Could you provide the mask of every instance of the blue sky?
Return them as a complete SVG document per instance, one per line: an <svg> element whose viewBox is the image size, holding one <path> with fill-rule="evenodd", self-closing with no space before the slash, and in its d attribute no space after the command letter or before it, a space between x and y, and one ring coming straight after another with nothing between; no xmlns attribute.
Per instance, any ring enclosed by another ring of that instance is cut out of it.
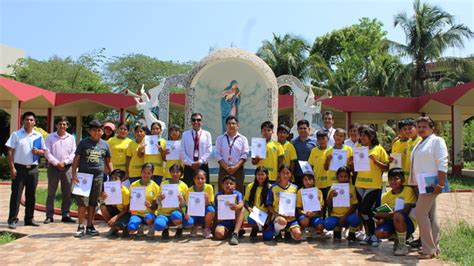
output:
<svg viewBox="0 0 474 266"><path fill-rule="evenodd" d="M350 1L346 0L308 1L290 1L246 0L234 1L220 0L195 1L189 0L162 1L126 0L119 1L105 0L100 1L54 0L0 0L0 43L25 50L28 56L38 59L46 59L53 55L76 57L86 52L105 47L109 57L132 53L142 53L163 60L187 61L200 59L208 54L210 47L219 48L233 46L256 52L264 39L271 39L273 33L281 34L292 33L299 35L312 43L316 37L336 29L356 23L360 17L376 18L383 22L388 38L400 42L405 42L402 29L393 27L393 15L400 11L405 11L411 15L412 0L383 1L373 0ZM458 23L462 23L474 30L474 5L472 0L452 0L448 1L428 1L433 4L437 4L455 16ZM451 49L446 53L450 56L465 56L474 53L474 40L466 42L465 49Z"/></svg>

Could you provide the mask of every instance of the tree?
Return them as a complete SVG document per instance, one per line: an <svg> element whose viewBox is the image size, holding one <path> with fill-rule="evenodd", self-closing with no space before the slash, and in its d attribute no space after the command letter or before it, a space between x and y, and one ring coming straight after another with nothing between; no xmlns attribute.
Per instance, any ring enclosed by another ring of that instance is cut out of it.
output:
<svg viewBox="0 0 474 266"><path fill-rule="evenodd" d="M61 58L55 55L45 61L38 60L30 58L23 58L18 60L15 64L10 66L13 70L12 76L15 80L36 86L45 89L57 92L110 92L110 87L103 82L101 75L98 69L104 57L103 49L82 55L75 61L71 57Z"/></svg>
<svg viewBox="0 0 474 266"><path fill-rule="evenodd" d="M430 74L426 67L426 62L439 59L448 47L464 47L463 38L471 39L474 35L469 28L463 24L454 24L454 16L444 11L440 7L431 5L427 3L423 3L419 0L415 0L413 5L414 13L410 18L405 11L395 15L394 20L394 27L400 26L403 30L406 36L406 44L392 43L393 47L403 55L408 56L412 59L413 70L411 74L413 87L411 92L412 96L420 96L428 93L427 87L425 81L431 78Z"/></svg>

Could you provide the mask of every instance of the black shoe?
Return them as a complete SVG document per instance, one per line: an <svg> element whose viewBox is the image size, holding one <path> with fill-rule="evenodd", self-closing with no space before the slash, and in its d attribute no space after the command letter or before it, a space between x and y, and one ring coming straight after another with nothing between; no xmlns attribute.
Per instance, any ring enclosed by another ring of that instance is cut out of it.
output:
<svg viewBox="0 0 474 266"><path fill-rule="evenodd" d="M245 234L245 229L241 228L238 233L238 237L240 238L244 236Z"/></svg>
<svg viewBox="0 0 474 266"><path fill-rule="evenodd" d="M421 240L419 237L418 239L411 242L408 244L413 248L421 248L422 245Z"/></svg>
<svg viewBox="0 0 474 266"><path fill-rule="evenodd" d="M333 238L339 240L341 239L341 231L333 231Z"/></svg>
<svg viewBox="0 0 474 266"><path fill-rule="evenodd" d="M169 229L164 229L162 232L162 239L164 240L168 240L169 238Z"/></svg>
<svg viewBox="0 0 474 266"><path fill-rule="evenodd" d="M8 222L8 228L11 229L16 229L16 223L18 222L14 221L12 222Z"/></svg>
<svg viewBox="0 0 474 266"><path fill-rule="evenodd" d="M256 228L252 228L250 235L250 238L254 238L253 239L257 237L258 229Z"/></svg>
<svg viewBox="0 0 474 266"><path fill-rule="evenodd" d="M53 217L48 217L44 220L44 224L47 224L55 222L54 221Z"/></svg>
<svg viewBox="0 0 474 266"><path fill-rule="evenodd" d="M24 225L27 226L31 226L38 227L39 225L36 221L32 220L28 221L25 221Z"/></svg>
<svg viewBox="0 0 474 266"><path fill-rule="evenodd" d="M291 234L291 233L287 231L286 233L285 231L284 237L285 241L290 241L292 239Z"/></svg>
<svg viewBox="0 0 474 266"><path fill-rule="evenodd" d="M175 235L175 238L181 238L183 234L183 228L177 228Z"/></svg>
<svg viewBox="0 0 474 266"><path fill-rule="evenodd" d="M280 242L283 240L282 233L281 232L277 234L274 238L275 241Z"/></svg>
<svg viewBox="0 0 474 266"><path fill-rule="evenodd" d="M69 216L64 216L63 218L62 216L61 222L66 223L76 223L76 220Z"/></svg>
<svg viewBox="0 0 474 266"><path fill-rule="evenodd" d="M350 242L355 242L357 240L354 232L349 232L349 234L347 240Z"/></svg>
<svg viewBox="0 0 474 266"><path fill-rule="evenodd" d="M79 238L81 238L85 236L85 229L83 225L79 225L77 230L75 234L74 233L74 237Z"/></svg>
<svg viewBox="0 0 474 266"><path fill-rule="evenodd" d="M99 234L99 232L97 231L93 225L89 226L87 226L86 230L86 234L92 236L98 236Z"/></svg>

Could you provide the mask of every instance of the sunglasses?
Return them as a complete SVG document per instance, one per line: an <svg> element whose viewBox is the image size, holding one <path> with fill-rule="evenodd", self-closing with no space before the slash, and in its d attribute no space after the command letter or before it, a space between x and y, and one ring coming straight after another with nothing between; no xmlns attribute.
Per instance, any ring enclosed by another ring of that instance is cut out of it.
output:
<svg viewBox="0 0 474 266"><path fill-rule="evenodd" d="M193 122L200 122L203 120L198 118L194 118L190 120Z"/></svg>

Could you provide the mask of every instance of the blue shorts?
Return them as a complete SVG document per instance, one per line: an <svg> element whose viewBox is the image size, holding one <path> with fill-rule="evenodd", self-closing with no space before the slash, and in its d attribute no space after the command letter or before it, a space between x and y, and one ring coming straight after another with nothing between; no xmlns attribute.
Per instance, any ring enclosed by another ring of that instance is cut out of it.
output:
<svg viewBox="0 0 474 266"><path fill-rule="evenodd" d="M129 231L137 231L142 224L146 224L146 220L155 220L155 216L156 217L153 213L147 213L145 216L131 215L127 227Z"/></svg>
<svg viewBox="0 0 474 266"><path fill-rule="evenodd" d="M386 219L384 223L376 227L375 231L383 231L392 234L396 232L394 225L394 221L391 219ZM413 234L413 233L415 230L414 224L407 214L403 214L404 220L406 224L407 228L407 235Z"/></svg>
<svg viewBox="0 0 474 266"><path fill-rule="evenodd" d="M309 226L312 227L316 228L316 226L325 224L324 223L324 220L320 217L314 217L310 218ZM307 216L303 215L300 215L298 218L298 222L299 222Z"/></svg>
<svg viewBox="0 0 474 266"><path fill-rule="evenodd" d="M343 227L353 227L353 228L357 227L361 224L361 220L357 214L353 213L353 214L348 215L344 221ZM324 222L324 226L326 230L334 230L334 228L338 225L339 221L339 217L333 216L329 216L331 217L326 218Z"/></svg>
<svg viewBox="0 0 474 266"><path fill-rule="evenodd" d="M216 227L221 226L225 227L226 230L232 232L234 231L235 227L235 220L222 220L217 223Z"/></svg>
<svg viewBox="0 0 474 266"><path fill-rule="evenodd" d="M169 225L176 225L172 222L178 220L182 221L182 226L184 227L188 227L193 225L193 222L191 218L187 220L184 219L184 216L181 211L176 210L171 212L169 216L161 214L157 216L155 220L154 221L154 226L155 230L160 231L164 230L164 229L168 228Z"/></svg>
<svg viewBox="0 0 474 266"><path fill-rule="evenodd" d="M207 206L205 210L205 215L204 217L200 216L192 216L191 215L190 220L192 220L194 225L204 225L205 223L205 217L208 213L212 212L215 213L215 209L214 206L210 206L212 205L208 206Z"/></svg>

